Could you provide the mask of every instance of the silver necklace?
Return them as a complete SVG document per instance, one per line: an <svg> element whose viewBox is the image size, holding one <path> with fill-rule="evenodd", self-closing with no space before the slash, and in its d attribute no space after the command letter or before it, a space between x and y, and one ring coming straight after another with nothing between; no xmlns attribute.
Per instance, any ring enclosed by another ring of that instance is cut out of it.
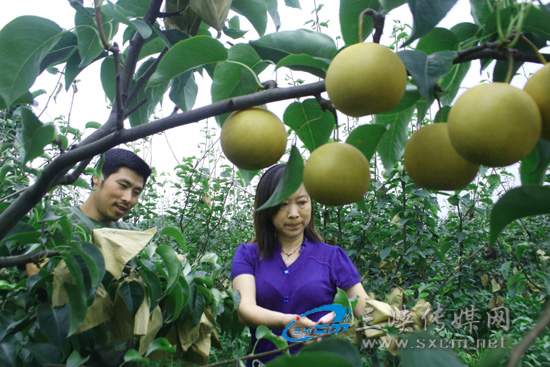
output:
<svg viewBox="0 0 550 367"><path fill-rule="evenodd" d="M281 248L281 252L288 257L290 257L294 254L301 248L302 244L301 244L292 250L288 252L287 252Z"/></svg>

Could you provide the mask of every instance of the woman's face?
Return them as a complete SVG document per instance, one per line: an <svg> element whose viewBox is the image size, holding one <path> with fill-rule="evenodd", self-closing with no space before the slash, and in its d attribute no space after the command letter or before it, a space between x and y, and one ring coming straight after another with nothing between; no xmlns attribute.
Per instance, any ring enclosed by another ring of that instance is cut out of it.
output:
<svg viewBox="0 0 550 367"><path fill-rule="evenodd" d="M281 206L272 219L273 224L277 232L279 240L287 240L302 236L305 229L311 220L311 200L309 195L302 184L297 191L281 204Z"/></svg>

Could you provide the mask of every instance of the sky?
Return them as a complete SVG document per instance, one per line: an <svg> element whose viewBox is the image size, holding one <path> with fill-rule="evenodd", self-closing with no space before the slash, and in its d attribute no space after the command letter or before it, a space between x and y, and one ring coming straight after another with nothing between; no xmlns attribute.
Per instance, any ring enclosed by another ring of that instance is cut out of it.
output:
<svg viewBox="0 0 550 367"><path fill-rule="evenodd" d="M83 129L86 123L90 121L104 122L109 114L108 103L105 98L99 77L100 62L96 62L87 68L78 77L77 94L70 89L67 93L63 88L50 102L47 109L41 117L43 122L47 122L59 116L70 117L71 125ZM142 145L142 156L155 166L159 172L173 172L173 167L182 157L200 154L198 145L203 138L201 131L206 125L215 126L214 119L169 130L163 134L155 135L151 143ZM69 5L67 0L20 0L16 2L1 0L0 17L0 28L16 17L24 15L35 15L51 19L63 28L68 29L74 26L74 10ZM339 1L301 0L302 10L285 7L280 0L279 10L282 22L281 30L289 30L310 27L303 22L314 17L311 13L315 5L324 4L318 15L321 21L328 20L329 28L322 31L335 38L340 35L338 16ZM459 22L471 21L469 0L459 0L439 26L449 27ZM52 93L59 76L44 72L30 90L44 89L48 93L38 98L37 113L41 111ZM389 42L387 36L391 31L393 21L397 19L404 23L412 24L412 16L407 6L403 5L390 13L387 19L382 44ZM195 107L211 104L210 91L210 79L206 75L204 80L196 74L199 91ZM464 88L477 84L486 77L479 74L479 66L473 65L463 85ZM280 85L284 85L284 76L291 72L286 69L275 74L273 68L269 68L259 76L261 80L269 80L277 77ZM268 108L281 117L286 107L292 100L270 103ZM166 97L162 106L155 117L164 117L172 111L174 104ZM241 28L249 30L250 38L258 38L257 34L248 21L241 19ZM292 73L309 82L318 80L304 73ZM276 31L270 18L266 34ZM92 0L85 0L85 5L92 6ZM343 46L340 39L338 46ZM519 81L521 87L524 81Z"/></svg>

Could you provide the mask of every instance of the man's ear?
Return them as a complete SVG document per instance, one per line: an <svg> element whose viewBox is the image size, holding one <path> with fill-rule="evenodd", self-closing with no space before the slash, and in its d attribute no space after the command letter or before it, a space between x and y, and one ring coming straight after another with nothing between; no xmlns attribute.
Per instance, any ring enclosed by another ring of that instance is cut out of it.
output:
<svg viewBox="0 0 550 367"><path fill-rule="evenodd" d="M92 179L92 190L94 190L100 185L102 180L101 178L97 176L93 176Z"/></svg>

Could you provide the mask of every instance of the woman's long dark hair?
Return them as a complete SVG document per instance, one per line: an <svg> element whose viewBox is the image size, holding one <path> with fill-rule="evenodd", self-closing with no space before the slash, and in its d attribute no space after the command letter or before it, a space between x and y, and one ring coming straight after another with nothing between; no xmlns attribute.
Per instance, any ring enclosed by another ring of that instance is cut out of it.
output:
<svg viewBox="0 0 550 367"><path fill-rule="evenodd" d="M272 257L278 241L275 227L273 226L272 219L282 205L280 205L259 211L257 209L269 199L283 176L287 164L278 164L269 168L262 176L257 186L254 207L254 218L255 238L254 240L257 244L262 257ZM312 209L310 222L304 231L304 235L310 240L316 242L323 242L321 236L316 232L314 224L314 207L312 202Z"/></svg>

